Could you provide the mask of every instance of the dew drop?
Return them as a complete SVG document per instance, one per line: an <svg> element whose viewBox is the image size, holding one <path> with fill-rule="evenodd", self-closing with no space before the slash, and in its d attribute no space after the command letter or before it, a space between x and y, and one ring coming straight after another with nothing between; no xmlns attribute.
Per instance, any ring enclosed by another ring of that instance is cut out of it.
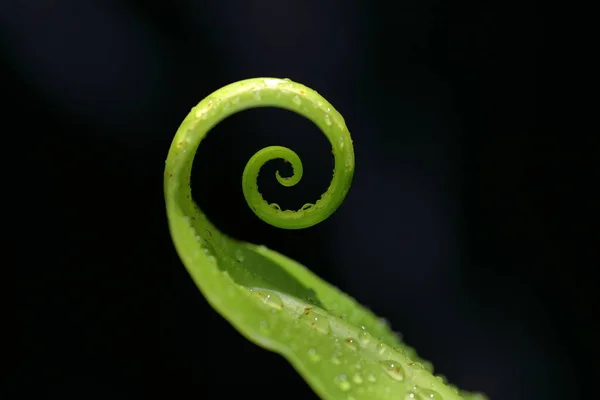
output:
<svg viewBox="0 0 600 400"><path fill-rule="evenodd" d="M256 295L267 305L277 310L280 310L284 308L283 302L280 296L274 293L272 293L261 291L255 291Z"/></svg>
<svg viewBox="0 0 600 400"><path fill-rule="evenodd" d="M409 362L408 365L409 366L414 369L424 369L424 367L422 363L418 362Z"/></svg>
<svg viewBox="0 0 600 400"><path fill-rule="evenodd" d="M237 249L235 253L236 259L239 263L243 262L245 258L244 254L241 249Z"/></svg>
<svg viewBox="0 0 600 400"><path fill-rule="evenodd" d="M332 124L329 114L325 114L325 115L324 119L327 126L331 126Z"/></svg>
<svg viewBox="0 0 600 400"><path fill-rule="evenodd" d="M382 343L379 343L377 346L377 352L379 355L383 355L384 354L386 350L386 346Z"/></svg>
<svg viewBox="0 0 600 400"><path fill-rule="evenodd" d="M370 335L365 331L363 331L359 333L359 341L363 347L369 344L371 339Z"/></svg>
<svg viewBox="0 0 600 400"><path fill-rule="evenodd" d="M369 382L374 383L376 382L376 378L374 374L372 373L370 373L367 377L367 379Z"/></svg>
<svg viewBox="0 0 600 400"><path fill-rule="evenodd" d="M299 96L297 95L296 94L293 98L293 102L298 106L302 105L301 104L301 100Z"/></svg>
<svg viewBox="0 0 600 400"><path fill-rule="evenodd" d="M441 396L436 392L432 390L428 389L420 388L415 388L414 391L416 392L418 400L440 400Z"/></svg>
<svg viewBox="0 0 600 400"><path fill-rule="evenodd" d="M486 396L484 394L478 393L463 393L462 395L465 399L472 400L488 400Z"/></svg>
<svg viewBox="0 0 600 400"><path fill-rule="evenodd" d="M341 363L339 356L337 354L333 354L331 358L331 362L335 365L340 365Z"/></svg>
<svg viewBox="0 0 600 400"><path fill-rule="evenodd" d="M417 354L415 349L411 347L407 346L405 346L402 350L401 352L410 360L412 358L417 358Z"/></svg>
<svg viewBox="0 0 600 400"><path fill-rule="evenodd" d="M357 384L362 384L363 382L363 380L360 374L359 373L355 373L352 378L353 382Z"/></svg>
<svg viewBox="0 0 600 400"><path fill-rule="evenodd" d="M308 352L308 356L311 361L316 362L320 361L321 357L320 356L316 350L311 348Z"/></svg>
<svg viewBox="0 0 600 400"><path fill-rule="evenodd" d="M300 210L303 211L305 211L311 209L314 205L310 203L307 203L303 205Z"/></svg>
<svg viewBox="0 0 600 400"><path fill-rule="evenodd" d="M342 375L344 374L340 375L336 378L338 385L342 391L346 391L350 390L351 386L350 382L348 382L346 375Z"/></svg>
<svg viewBox="0 0 600 400"><path fill-rule="evenodd" d="M357 348L359 347L355 340L351 338L348 338L344 340L344 342L348 348L355 351L359 349Z"/></svg>
<svg viewBox="0 0 600 400"><path fill-rule="evenodd" d="M264 83L265 87L268 87L273 88L278 86L281 82L282 81L278 79L266 78L268 79L264 79Z"/></svg>
<svg viewBox="0 0 600 400"><path fill-rule="evenodd" d="M320 313L316 312L310 307L304 309L304 311L299 318L306 323L316 330L320 332L325 334L329 333L330 327L329 322L326 316L320 314Z"/></svg>
<svg viewBox="0 0 600 400"><path fill-rule="evenodd" d="M423 369L430 373L432 373L434 372L434 368L432 363L427 361L424 361L422 364Z"/></svg>
<svg viewBox="0 0 600 400"><path fill-rule="evenodd" d="M396 361L392 360L386 360L381 362L385 372L392 378L396 380L400 381L404 380L405 375L404 370L400 363Z"/></svg>
<svg viewBox="0 0 600 400"><path fill-rule="evenodd" d="M276 203L272 203L271 202L270 207L278 211L281 211L281 207Z"/></svg>
<svg viewBox="0 0 600 400"><path fill-rule="evenodd" d="M380 329L385 329L390 327L389 321L386 320L388 319L383 318L379 318L377 322L377 328Z"/></svg>
<svg viewBox="0 0 600 400"><path fill-rule="evenodd" d="M456 386L451 384L447 384L447 387L455 394L459 394L459 390Z"/></svg>

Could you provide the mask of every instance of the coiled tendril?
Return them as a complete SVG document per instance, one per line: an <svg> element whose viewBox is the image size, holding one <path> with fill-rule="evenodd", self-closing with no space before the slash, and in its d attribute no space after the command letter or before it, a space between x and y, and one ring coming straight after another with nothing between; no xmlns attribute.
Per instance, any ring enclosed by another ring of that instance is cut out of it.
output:
<svg viewBox="0 0 600 400"><path fill-rule="evenodd" d="M351 184L354 170L354 152L351 138L343 118L331 104L314 90L288 79L264 78L253 78L230 84L214 92L194 107L183 122L175 136L174 143L168 158L169 162L180 163L179 168L170 168L173 174L170 178L179 180L179 189L189 190L189 183L193 158L198 146L212 128L224 119L233 114L247 109L259 107L277 107L295 112L307 118L317 125L331 143L335 161L332 181L327 190L315 204L305 204L299 211L281 210L277 204L270 204L263 198L258 189L257 180L260 169L267 161L281 158L291 164L294 173L289 177L283 177L276 171L276 178L279 183L287 187L296 185L301 179L303 172L302 162L295 152L285 147L271 146L258 151L248 162L243 172L242 181L243 193L248 204L255 214L264 221L276 227L287 229L299 229L312 226L322 221L331 215L343 201Z"/></svg>

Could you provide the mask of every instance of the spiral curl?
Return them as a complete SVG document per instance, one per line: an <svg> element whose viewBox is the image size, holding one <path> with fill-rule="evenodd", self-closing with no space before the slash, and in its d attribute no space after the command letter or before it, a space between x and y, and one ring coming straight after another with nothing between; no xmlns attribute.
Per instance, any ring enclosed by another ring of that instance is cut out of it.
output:
<svg viewBox="0 0 600 400"><path fill-rule="evenodd" d="M194 107L185 119L176 133L167 162L180 163L169 168L173 175L169 177L179 182L178 187L171 186L170 190L188 190L187 196L192 196L189 186L193 157L199 145L211 129L228 116L247 109L262 107L275 107L290 110L307 118L317 125L331 143L334 157L334 168L332 180L327 190L315 204L306 204L299 210L281 210L277 204L270 204L263 198L258 189L257 180L261 167L270 160L282 159L292 165L293 172L290 177L282 177L277 170L276 179L282 185L288 187L296 185L301 179L303 174L303 165L298 155L289 148L278 146L269 146L259 151L248 161L242 176L242 186L245 199L251 209L259 218L273 226L285 229L300 229L315 225L329 217L342 203L350 188L354 171L354 152L351 137L343 118L331 104L314 90L288 79L266 78L254 78L233 83L219 89L211 94Z"/></svg>

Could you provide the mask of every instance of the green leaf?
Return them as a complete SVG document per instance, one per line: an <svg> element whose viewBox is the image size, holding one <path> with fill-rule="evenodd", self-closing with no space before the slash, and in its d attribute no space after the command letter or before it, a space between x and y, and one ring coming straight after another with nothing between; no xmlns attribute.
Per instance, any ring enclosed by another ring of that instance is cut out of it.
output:
<svg viewBox="0 0 600 400"><path fill-rule="evenodd" d="M184 120L174 138L166 163L164 186L166 205L171 235L180 258L207 301L245 337L260 346L283 355L321 398L353 400L416 399L461 399L459 391L432 374L432 365L418 357L414 350L402 343L385 322L344 293L321 279L299 263L265 247L236 240L219 231L207 218L192 199L190 185L192 164L196 150L211 128L230 115L249 108L270 106L291 110L313 121L330 140L335 158L335 167L331 184L325 194L314 204L306 204L300 211L283 210L276 204L268 204L258 192L257 179L261 166L270 159L281 158L293 165L293 175L285 179L276 173L277 180L287 187L295 184L302 178L302 162L291 149L277 146L267 147L253 156L243 172L242 181L244 196L255 214L269 224L286 229L299 229L314 225L331 215L342 202L350 186L354 170L354 153L351 139L343 118L330 103L313 90L287 79L257 78L234 83L218 90L200 102Z"/></svg>

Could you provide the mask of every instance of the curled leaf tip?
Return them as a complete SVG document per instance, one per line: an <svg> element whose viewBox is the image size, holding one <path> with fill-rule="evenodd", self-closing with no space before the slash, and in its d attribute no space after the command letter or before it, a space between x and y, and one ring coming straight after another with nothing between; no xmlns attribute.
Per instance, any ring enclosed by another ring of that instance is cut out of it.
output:
<svg viewBox="0 0 600 400"><path fill-rule="evenodd" d="M324 194L313 204L307 204L298 210L282 210L277 204L266 201L259 191L257 180L261 167L270 160L282 159L291 165L293 172L290 177L283 177L277 172L275 177L280 184L287 187L295 186L303 177L303 165L298 155L291 149L280 146L269 146L259 151L250 158L242 174L242 186L245 199L250 208L260 219L273 226L285 229L301 229L315 225L329 217L340 205L348 193L354 173L354 154L352 141L344 120L338 111L325 99L315 91L303 85L287 79L269 78L253 78L230 84L216 91L200 102L189 114L182 125L189 129L180 129L175 138L175 152L194 151L210 130L222 120L233 114L246 109L261 107L275 107L289 110L301 115L310 120L323 132L331 144L334 157L334 170L330 185Z"/></svg>
<svg viewBox="0 0 600 400"><path fill-rule="evenodd" d="M175 134L166 162L164 180L165 202L171 236L180 258L199 289L214 309L248 339L260 346L283 355L323 400L392 400L396 399L445 400L473 399L433 374L432 366L421 358L396 335L387 324L352 298L328 283L297 262L265 247L233 239L217 229L192 199L190 183L192 166L197 148L213 127L232 114L254 107L278 107L298 113L315 123L330 141L334 158L334 170L330 186L314 204L306 204L298 210L283 210L275 203L269 204L258 191L257 180L261 167L270 160L283 159L292 166L292 176L283 177L277 171L275 177L282 186L295 186L302 178L303 166L299 157L293 150L279 146L270 146L259 151L251 157L242 174L242 189L248 205L259 218L274 226L286 229L298 229L313 226L330 216L340 205L348 192L354 172L354 152L349 132L342 117L329 102L312 89L288 79L256 78L232 83L212 93L191 110Z"/></svg>
<svg viewBox="0 0 600 400"><path fill-rule="evenodd" d="M264 221L276 227L287 229L299 229L313 226L327 218L337 209L344 199L351 184L354 168L354 157L352 141L348 130L342 117L333 106L315 91L292 81L268 78L258 82L258 87L251 90L256 94L251 98L261 104L272 105L293 111L307 118L317 125L331 143L335 161L332 181L326 192L313 204L306 204L299 210L283 210L275 203L270 204L262 198L257 186L257 180L260 169L266 162L275 159L283 159L291 165L293 173L290 177L282 177L277 170L276 179L282 185L288 187L296 185L302 178L303 166L299 157L293 150L279 146L271 146L258 151L249 161L244 170L242 179L243 193L248 204L255 214Z"/></svg>

